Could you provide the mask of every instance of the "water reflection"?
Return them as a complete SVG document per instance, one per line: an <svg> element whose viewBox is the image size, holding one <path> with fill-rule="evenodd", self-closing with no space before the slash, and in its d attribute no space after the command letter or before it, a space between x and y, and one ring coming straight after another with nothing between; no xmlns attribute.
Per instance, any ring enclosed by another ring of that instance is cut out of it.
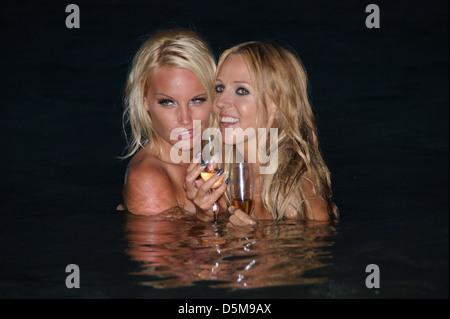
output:
<svg viewBox="0 0 450 319"><path fill-rule="evenodd" d="M251 227L227 227L226 216L221 217L217 224L201 222L179 211L175 211L159 216L140 216L124 213L125 221L125 235L129 243L126 253L130 255L131 259L139 263L138 270L132 275L143 275L141 284L162 288L185 286L200 281L209 281L211 287L249 288L321 282L327 278L313 278L304 276L305 271L324 266L332 262L330 254L323 248L333 245L334 227L328 223L306 223L290 221L280 222L267 221Z"/></svg>

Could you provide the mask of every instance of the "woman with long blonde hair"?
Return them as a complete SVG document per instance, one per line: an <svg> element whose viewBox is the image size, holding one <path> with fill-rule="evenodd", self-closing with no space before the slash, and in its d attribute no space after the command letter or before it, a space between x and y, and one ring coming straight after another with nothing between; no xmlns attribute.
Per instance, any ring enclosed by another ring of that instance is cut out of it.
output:
<svg viewBox="0 0 450 319"><path fill-rule="evenodd" d="M257 160L253 166L255 178L255 208L251 217L240 209L230 208L231 213L230 222L237 225L253 223L257 220L291 218L309 220L329 220L337 216L337 208L332 202L332 194L330 174L320 152L316 123L308 97L307 76L300 59L292 52L274 43L262 42L247 42L231 48L222 53L218 62L216 76L216 94L213 106L225 144L232 144L235 148L242 142L246 153L254 139L261 142L261 136L257 136L258 128L264 128L267 135L264 139L269 144L271 128L277 129L276 148L272 145L258 146L258 152L265 150L266 154L272 161L276 161L276 169L263 174L260 173L267 164ZM254 128L255 136L245 136L240 139L229 135L233 130L240 129L245 130ZM200 195L190 197L196 205L205 209L212 204ZM188 170L187 179L192 179L200 169L193 164Z"/></svg>
<svg viewBox="0 0 450 319"><path fill-rule="evenodd" d="M123 190L124 205L120 207L132 213L142 215L154 215L176 207L195 213L195 206L186 196L183 186L187 166L194 157L194 150L198 148L203 130L211 125L211 105L214 95L214 86L215 62L211 49L196 33L186 30L163 30L155 33L143 44L136 54L127 80L124 118L131 131L126 158L132 157L127 168Z"/></svg>

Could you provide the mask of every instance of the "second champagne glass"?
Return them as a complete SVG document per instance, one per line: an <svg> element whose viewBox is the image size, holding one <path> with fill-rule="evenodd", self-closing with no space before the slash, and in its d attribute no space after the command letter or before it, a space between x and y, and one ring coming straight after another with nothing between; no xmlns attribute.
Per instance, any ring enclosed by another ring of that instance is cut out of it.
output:
<svg viewBox="0 0 450 319"><path fill-rule="evenodd" d="M246 213L250 215L253 211L254 207L255 185L254 180L253 167L251 163L245 163L234 163L230 164L229 181L229 188L230 192L231 202L234 207L242 209Z"/></svg>

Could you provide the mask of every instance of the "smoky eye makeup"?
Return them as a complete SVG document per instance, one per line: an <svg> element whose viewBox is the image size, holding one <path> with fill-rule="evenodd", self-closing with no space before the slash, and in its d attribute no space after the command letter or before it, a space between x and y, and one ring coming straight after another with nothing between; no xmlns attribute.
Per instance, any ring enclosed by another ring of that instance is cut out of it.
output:
<svg viewBox="0 0 450 319"><path fill-rule="evenodd" d="M236 90L236 93L239 95L243 95L241 96L248 95L250 93L248 89L242 87L238 87Z"/></svg>
<svg viewBox="0 0 450 319"><path fill-rule="evenodd" d="M216 93L220 93L224 91L224 85L220 84L219 84L215 86L215 91Z"/></svg>

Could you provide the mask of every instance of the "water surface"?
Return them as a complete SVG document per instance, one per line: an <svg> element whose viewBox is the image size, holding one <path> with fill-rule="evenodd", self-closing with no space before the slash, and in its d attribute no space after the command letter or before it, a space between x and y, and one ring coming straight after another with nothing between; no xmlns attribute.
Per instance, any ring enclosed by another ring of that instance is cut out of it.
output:
<svg viewBox="0 0 450 319"><path fill-rule="evenodd" d="M125 212L125 229L129 247L126 251L132 260L139 262L139 268L132 274L143 276L141 284L159 288L178 287L192 285L199 281L207 281L208 286L223 288L258 288L274 286L307 284L323 282L328 278L317 278L305 276L308 270L318 268L332 263L332 257L326 247L333 245L334 226L327 223L309 223L289 221L278 222L262 221L257 226L239 227L230 226L225 216L220 218L216 223L201 222L192 217L187 217L181 212L174 212L155 217L136 216Z"/></svg>

